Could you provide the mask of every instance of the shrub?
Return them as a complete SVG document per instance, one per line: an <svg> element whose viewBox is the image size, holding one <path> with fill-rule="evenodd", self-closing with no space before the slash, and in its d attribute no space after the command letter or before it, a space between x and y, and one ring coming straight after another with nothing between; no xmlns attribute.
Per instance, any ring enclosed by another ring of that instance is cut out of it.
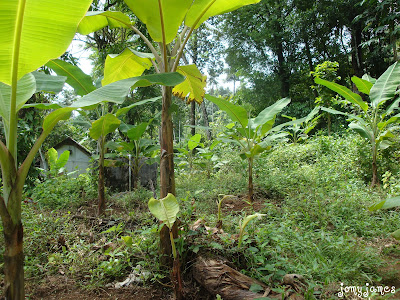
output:
<svg viewBox="0 0 400 300"><path fill-rule="evenodd" d="M49 178L43 182L39 183L32 191L31 198L42 207L47 207L51 209L67 208L76 207L88 200L96 197L96 190L97 184L91 176L87 174L82 174L75 178L64 175L56 177Z"/></svg>

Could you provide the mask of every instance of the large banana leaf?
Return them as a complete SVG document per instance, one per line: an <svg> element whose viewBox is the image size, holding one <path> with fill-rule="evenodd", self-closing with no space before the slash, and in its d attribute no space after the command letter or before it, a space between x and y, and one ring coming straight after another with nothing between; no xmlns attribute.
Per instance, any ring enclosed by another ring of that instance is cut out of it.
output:
<svg viewBox="0 0 400 300"><path fill-rule="evenodd" d="M152 65L151 59L155 58L153 54L141 53L127 48L120 54L109 54L106 59L105 63L104 74L104 78L102 81L102 85L104 86L113 82L124 79L138 76L142 75L145 70L149 69Z"/></svg>
<svg viewBox="0 0 400 300"><path fill-rule="evenodd" d="M31 73L35 77L36 85L36 91L34 92L43 92L56 94L60 92L63 88L66 81L67 77L63 76L56 76L48 75L42 72L35 71Z"/></svg>
<svg viewBox="0 0 400 300"><path fill-rule="evenodd" d="M152 103L157 101L161 99L163 97L159 96L154 98L142 100L134 103L125 107L121 108L117 110L116 115L117 117L126 113L131 109L134 107L148 103Z"/></svg>
<svg viewBox="0 0 400 300"><path fill-rule="evenodd" d="M46 66L53 70L56 74L62 76L66 76L67 78L66 82L72 87L73 87L77 95L83 96L95 90L97 88L93 84L91 77L83 72L80 68L67 62L57 59L47 62Z"/></svg>
<svg viewBox="0 0 400 300"><path fill-rule="evenodd" d="M1 43L0 52L0 81L10 85L12 84L12 78L20 79L25 75L35 70L50 60L58 57L65 52L73 38L78 24L88 9L92 0L43 0L39 1L35 0L5 0L0 2L0 39Z"/></svg>
<svg viewBox="0 0 400 300"><path fill-rule="evenodd" d="M387 69L377 80L371 89L370 93L370 97L373 108L377 108L381 104L386 101L392 99L395 95L397 89L400 84L400 63L396 62Z"/></svg>
<svg viewBox="0 0 400 300"><path fill-rule="evenodd" d="M356 86L359 91L367 95L371 94L370 93L370 91L373 85L374 84L369 81L364 79L362 79L356 76L353 76L351 79L352 81Z"/></svg>
<svg viewBox="0 0 400 300"><path fill-rule="evenodd" d="M204 21L211 17L233 11L243 6L253 4L260 2L260 0L195 0L189 10L186 17L185 21L185 25L192 27L198 28Z"/></svg>
<svg viewBox="0 0 400 300"><path fill-rule="evenodd" d="M35 77L30 73L19 80L17 84L17 93L16 102L17 112L23 106L36 91L36 86ZM0 82L0 115L5 123L7 124L10 118L11 108L11 86L5 84Z"/></svg>
<svg viewBox="0 0 400 300"><path fill-rule="evenodd" d="M279 113L289 104L291 100L288 98L284 98L277 101L277 102L261 111L258 116L254 119L253 123L254 129L272 120L275 120L275 116Z"/></svg>
<svg viewBox="0 0 400 300"><path fill-rule="evenodd" d="M372 130L368 127L358 122L353 122L349 124L349 128L353 129L355 131L359 134L364 138L369 140L371 142L375 141L374 140L374 135Z"/></svg>
<svg viewBox="0 0 400 300"><path fill-rule="evenodd" d="M138 18L146 25L150 35L155 42L163 42L163 30L165 34L165 43L168 44L172 42L176 36L179 28L180 27L193 0L124 0L125 2ZM162 17L164 26L162 26L161 15Z"/></svg>
<svg viewBox="0 0 400 300"><path fill-rule="evenodd" d="M206 99L215 104L222 110L226 112L231 119L235 122L239 122L243 128L247 128L246 127L248 123L248 114L246 110L242 107L229 102L221 98L219 98L206 94L205 97Z"/></svg>
<svg viewBox="0 0 400 300"><path fill-rule="evenodd" d="M389 209L395 207L400 206L400 196L395 197L391 198L390 198L375 204L370 207L369 208L370 211L375 211L379 209Z"/></svg>
<svg viewBox="0 0 400 300"><path fill-rule="evenodd" d="M89 132L90 137L91 137L95 140L99 139L100 137L101 136L105 136L110 133L114 131L118 128L121 122L119 119L112 114L106 114L99 119L92 123L92 126Z"/></svg>
<svg viewBox="0 0 400 300"><path fill-rule="evenodd" d="M127 131L127 136L128 136L130 140L139 140L145 132L147 128L148 124L147 122L143 122L139 124L135 126L134 126Z"/></svg>
<svg viewBox="0 0 400 300"><path fill-rule="evenodd" d="M148 203L149 208L151 213L158 219L164 223L165 223L168 228L171 229L173 225L176 220L177 215L179 211L179 205L174 195L170 193L166 197L161 199L157 199L151 198Z"/></svg>
<svg viewBox="0 0 400 300"><path fill-rule="evenodd" d="M114 82L98 89L86 95L74 102L71 106L77 108L89 107L97 104L103 102L123 103L131 88L149 86L153 84L160 84L168 86L173 86L181 82L185 79L181 74L177 73L165 73L163 74L156 74L146 75L138 77L130 78Z"/></svg>
<svg viewBox="0 0 400 300"><path fill-rule="evenodd" d="M120 27L125 28L129 28L132 24L128 16L124 15L122 12L112 11L89 11L86 15L82 20L79 25L77 31L83 35L87 35L91 33L101 29L107 26L111 28L118 28Z"/></svg>
<svg viewBox="0 0 400 300"><path fill-rule="evenodd" d="M185 76L186 77L185 81L174 87L173 92L175 96L187 101L187 103L191 103L191 102L195 101L199 104L201 104L203 100L205 92L206 80L206 76L202 75L198 69L196 65L188 65L184 66L177 67L177 72Z"/></svg>
<svg viewBox="0 0 400 300"><path fill-rule="evenodd" d="M315 83L322 85L323 85L336 92L342 96L350 102L361 107L365 113L368 109L368 104L362 100L361 96L351 91L347 88L339 84L322 79L317 77L316 79L315 77Z"/></svg>

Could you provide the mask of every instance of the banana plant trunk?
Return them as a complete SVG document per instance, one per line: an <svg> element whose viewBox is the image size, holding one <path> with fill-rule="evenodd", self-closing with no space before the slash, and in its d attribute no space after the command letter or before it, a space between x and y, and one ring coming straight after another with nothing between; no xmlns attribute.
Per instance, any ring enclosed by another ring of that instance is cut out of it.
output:
<svg viewBox="0 0 400 300"><path fill-rule="evenodd" d="M254 197L253 176L253 161L254 163L253 157L249 157L251 158L248 158L248 201L251 203L253 203Z"/></svg>
<svg viewBox="0 0 400 300"><path fill-rule="evenodd" d="M373 148L372 166L372 175L371 188L372 188L379 184L378 177L377 160L377 154L376 147Z"/></svg>
<svg viewBox="0 0 400 300"><path fill-rule="evenodd" d="M23 246L23 227L20 219L17 224L11 221L3 221L4 234L5 242L4 263L4 271L5 275L4 279L5 285L5 299L18 300L25 299L24 282L24 270L23 265L24 261Z"/></svg>
<svg viewBox="0 0 400 300"><path fill-rule="evenodd" d="M176 194L175 187L173 152L173 125L170 112L170 107L172 103L172 87L162 87L162 110L161 131L160 142L161 148L160 171L160 198L166 197L169 193ZM171 246L169 229L165 225L160 232L160 244L161 264L163 265L172 267L173 262L172 257L172 248ZM172 230L174 237L177 237L177 227L174 223Z"/></svg>
<svg viewBox="0 0 400 300"><path fill-rule="evenodd" d="M4 198L0 197L0 209L4 236L5 248L3 256L4 260L4 293L5 299L17 300L21 300L25 299L24 279L24 270L23 266L24 262L23 245L23 226L21 220L22 187L18 183L18 177L16 174L15 169L11 167L10 174L6 175L3 171L3 181L4 179L3 192ZM7 199L7 205L4 199Z"/></svg>
<svg viewBox="0 0 400 300"><path fill-rule="evenodd" d="M104 214L106 205L105 204L105 194L104 173L104 156L105 152L104 147L105 139L102 135L99 140L99 169L98 190L98 215L100 216Z"/></svg>

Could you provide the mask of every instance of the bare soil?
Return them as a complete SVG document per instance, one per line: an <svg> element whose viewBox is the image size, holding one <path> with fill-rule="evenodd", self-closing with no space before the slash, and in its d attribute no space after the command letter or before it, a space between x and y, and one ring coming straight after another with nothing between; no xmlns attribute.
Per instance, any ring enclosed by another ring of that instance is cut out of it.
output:
<svg viewBox="0 0 400 300"><path fill-rule="evenodd" d="M133 299L138 300L164 300L171 299L171 295L170 291L164 289L160 286L131 286L118 289L107 287L90 290L78 286L77 282L70 280L66 277L61 275L49 276L38 286L30 286L29 281L27 284L27 292L26 290L27 299L34 300L44 299L53 300L122 300L129 300Z"/></svg>

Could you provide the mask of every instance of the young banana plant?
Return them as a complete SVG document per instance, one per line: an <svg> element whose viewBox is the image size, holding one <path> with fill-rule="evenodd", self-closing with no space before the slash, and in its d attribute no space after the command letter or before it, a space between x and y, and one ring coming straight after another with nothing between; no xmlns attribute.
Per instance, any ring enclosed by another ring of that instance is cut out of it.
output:
<svg viewBox="0 0 400 300"><path fill-rule="evenodd" d="M398 97L400 81L400 63L397 62L392 65L376 80L365 74L362 79L354 76L351 79L356 86L359 92L364 94L369 98L369 102L363 100L359 93L355 93L341 85L318 78L315 79L315 83L323 85L336 92L351 103L356 113L348 113L326 108L321 109L333 114L339 114L347 116L351 122L348 126L358 133L369 142L372 159L372 175L371 188L379 184L378 175L377 159L379 151L390 146L390 139L394 137L393 130L393 125L400 122L400 113L394 114L399 108L400 99Z"/></svg>
<svg viewBox="0 0 400 300"><path fill-rule="evenodd" d="M218 139L223 142L233 143L240 147L241 152L239 154L242 159L247 159L248 163L248 199L251 204L254 200L253 175L253 168L254 160L258 155L272 147L274 143L286 136L287 133L279 131L285 126L289 125L289 123L285 123L274 127L276 115L282 111L290 102L290 99L284 98L278 101L274 104L260 112L256 118L248 118L249 113L242 107L220 98L209 95L205 95L206 99L214 103L222 110L226 112L233 122L236 122L237 126L234 123L230 125L230 129L227 135Z"/></svg>

